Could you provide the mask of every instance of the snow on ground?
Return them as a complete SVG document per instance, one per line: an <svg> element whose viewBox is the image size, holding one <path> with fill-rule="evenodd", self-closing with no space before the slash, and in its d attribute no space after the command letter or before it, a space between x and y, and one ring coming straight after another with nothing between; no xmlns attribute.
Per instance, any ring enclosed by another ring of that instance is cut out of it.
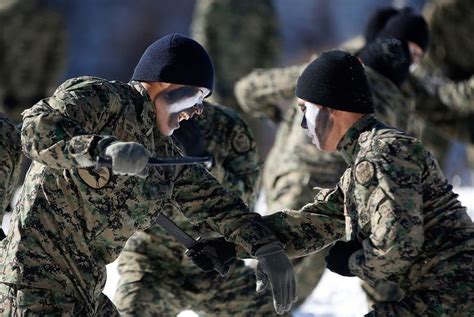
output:
<svg viewBox="0 0 474 317"><path fill-rule="evenodd" d="M342 277L329 271L326 271L318 286L304 304L295 311L294 316L297 317L349 317L362 316L368 312L364 294L361 289L359 280L355 278ZM461 202L466 206L471 217L474 219L474 187L458 187L454 191L459 194ZM109 298L113 299L118 279L118 274L116 268L116 262L107 266L108 277L104 292ZM182 317L193 317L197 316L193 311L184 311L177 316ZM3 228L7 230L10 215L6 215L3 220ZM260 205L259 210L264 206Z"/></svg>

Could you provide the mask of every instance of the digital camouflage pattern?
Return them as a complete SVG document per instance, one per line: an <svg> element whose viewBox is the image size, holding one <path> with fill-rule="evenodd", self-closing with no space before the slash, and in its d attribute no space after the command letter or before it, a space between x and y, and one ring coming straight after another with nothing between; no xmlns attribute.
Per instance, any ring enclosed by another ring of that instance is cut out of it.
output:
<svg viewBox="0 0 474 317"><path fill-rule="evenodd" d="M37 0L1 0L0 5L0 110L17 123L21 122L21 112L25 109L30 107L42 98L50 95L58 85L59 78L64 68L66 54L65 31L65 26L61 17L56 11L42 7Z"/></svg>
<svg viewBox="0 0 474 317"><path fill-rule="evenodd" d="M289 67L270 69L266 70L260 69L254 71L242 79L236 84L235 93L243 109L249 113L259 115L265 115L275 118L287 107L286 113L282 115L283 119L280 123L274 145L266 160L263 173L263 184L267 197L267 210L273 211L285 208L298 209L314 198L314 187L331 187L335 185L348 166L339 154L319 151L311 142L301 124L303 116L296 106L294 95L297 79L307 64ZM415 130L415 125L413 118L413 105L407 101L397 86L384 76L366 67L367 75L373 92L374 106L376 114L380 119L392 126L403 129ZM313 254L294 263L298 286L299 303L303 302L316 286L324 271L326 251Z"/></svg>
<svg viewBox="0 0 474 317"><path fill-rule="evenodd" d="M285 245L286 252L291 256L301 256L318 250L338 239L352 240L357 238L364 247L349 257L349 267L352 273L366 281L375 288L384 290L384 294L379 294L383 300L374 306L373 316L471 316L474 312L474 273L472 269L474 258L474 225L440 170L436 161L417 139L406 135L402 132L385 126L372 115L365 115L349 129L338 145L338 149L349 166L337 185L331 189L319 189L314 201L299 210L284 210L264 217L266 222Z"/></svg>
<svg viewBox="0 0 474 317"><path fill-rule="evenodd" d="M278 17L272 0L262 0L258 1L248 0L235 1L231 0L201 0L196 2L191 29L192 37L204 46L212 58L215 66L216 78L212 99L235 109L239 108L233 93L234 83L241 77L258 67L271 67L275 65L279 56L280 44L280 35Z"/></svg>
<svg viewBox="0 0 474 317"><path fill-rule="evenodd" d="M424 10L424 15L427 20L430 31L430 44L426 55L411 77L410 89L415 101L415 109L421 131L420 138L438 160L441 166L445 166L445 157L449 150L452 138L468 144L474 143L473 115L468 109L473 107L473 82L472 77L474 73L474 46L471 40L470 29L474 28L474 8L469 0L441 0L428 2Z"/></svg>
<svg viewBox="0 0 474 317"><path fill-rule="evenodd" d="M457 112L465 114L472 113L474 110L474 73L469 79L461 81L457 81L447 80L443 81L439 84L437 88L437 92L438 96L443 103L444 104L451 109ZM474 141L472 138L471 141Z"/></svg>
<svg viewBox="0 0 474 317"><path fill-rule="evenodd" d="M0 113L0 222L3 217L4 212L7 211L16 187L20 172L21 162L22 157L21 152L21 146L20 131L7 117Z"/></svg>
<svg viewBox="0 0 474 317"><path fill-rule="evenodd" d="M428 54L434 65L443 70L444 74L452 79L458 80L467 78L474 73L474 44L472 40L471 30L474 29L474 7L470 0L439 0L428 3L423 12L427 19L430 31L430 42L428 50Z"/></svg>
<svg viewBox="0 0 474 317"><path fill-rule="evenodd" d="M259 215L251 212L235 194L227 191L200 165L152 167L146 179L111 174L110 169L90 167L100 153L102 144L112 137L125 142L133 141L144 145L155 157L171 157L182 155L170 138L162 136L155 127L156 121L153 105L141 83L133 82L129 84L90 77L80 77L67 81L57 89L52 97L44 99L24 112L22 134L22 149L33 161L20 196L20 201L13 217L7 238L2 241L0 252L0 280L2 287L3 302L27 308L37 304L36 300L27 299L17 292L16 299L3 289L26 289L33 292L41 288L73 299L60 305L62 309L79 311L83 314L100 314L102 292L106 278L106 265L117 258L127 240L135 231L149 228L166 203L173 200L184 215L196 224L205 225L245 248L251 255L261 245L275 241L275 237L263 224Z"/></svg>
<svg viewBox="0 0 474 317"><path fill-rule="evenodd" d="M241 261L228 277L222 278L216 272L204 273L184 255L185 248L158 225L147 230L135 233L127 242L118 260L118 268L121 275L114 302L123 316L174 316L186 309L203 312L207 316L271 316L275 314L270 293L260 295L255 292L255 274L253 269L245 267ZM235 111L220 105L204 102L204 111L201 116L194 118L201 133L206 154L213 157L214 164L208 170L226 188L236 193L250 206L254 204L260 170L260 163L254 139L250 130ZM162 211L184 230L195 237L202 236L217 236L214 232L189 224L179 211L170 204ZM192 142L198 142L194 132Z"/></svg>

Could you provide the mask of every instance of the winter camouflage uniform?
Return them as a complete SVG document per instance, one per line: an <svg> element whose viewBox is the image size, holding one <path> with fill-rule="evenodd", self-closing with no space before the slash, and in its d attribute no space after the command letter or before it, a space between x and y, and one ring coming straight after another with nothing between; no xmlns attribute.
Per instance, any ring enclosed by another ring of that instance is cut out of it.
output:
<svg viewBox="0 0 474 317"><path fill-rule="evenodd" d="M128 241L118 260L118 268L121 276L114 302L123 316L176 316L181 310L190 309L197 311L204 311L206 316L266 316L275 315L270 294L260 295L255 292L254 270L247 267L240 260L230 277L222 278L216 272L206 273L199 270L184 254L185 248L158 225L145 231L135 233ZM214 163L210 170L211 174L228 189L238 194L249 205L253 205L260 169L260 163L251 131L235 112L225 107L204 102L204 114L194 119L204 141L204 150L213 157ZM181 228L195 236L216 236L212 232L189 224L172 205L162 211L172 218ZM192 133L193 141L198 143L196 133Z"/></svg>
<svg viewBox="0 0 474 317"><path fill-rule="evenodd" d="M40 99L51 94L57 86L59 78L64 67L65 51L65 27L61 18L58 13L49 9L41 8L37 0L2 0L0 6L0 111L4 112L16 123L21 122L21 112L25 109L30 107Z"/></svg>
<svg viewBox="0 0 474 317"><path fill-rule="evenodd" d="M236 95L243 108L250 113L261 114L278 117L285 104L290 105L278 129L274 145L265 163L263 175L263 186L267 195L267 210L273 211L285 208L298 209L305 205L308 201L312 201L315 193L312 187L331 187L335 185L348 166L339 154L320 151L311 143L305 132L301 127L302 114L295 105L294 94L297 79L307 65L300 65L280 69L256 70L238 82L235 89ZM375 110L378 117L392 126L403 129L411 128L412 116L412 106L405 99L398 88L390 80L371 69L366 67L368 78L373 91L374 103ZM324 272L326 252L318 252L298 261L295 265L298 287L298 293L300 304L312 292Z"/></svg>
<svg viewBox="0 0 474 317"><path fill-rule="evenodd" d="M367 115L358 121L344 136L337 147L349 166L334 189L319 189L314 201L299 210L286 210L264 217L266 222L285 245L287 253L292 256L300 256L317 250L337 239L353 240L358 239L364 247L350 256L349 267L352 273L371 284L376 289L381 289L381 301L374 306L373 316L472 316L474 312L474 225L439 169L436 161L417 139L408 136L377 121L373 115Z"/></svg>
<svg viewBox="0 0 474 317"><path fill-rule="evenodd" d="M69 314L92 315L115 315L115 309L102 293L106 278L106 265L117 258L127 240L135 231L149 228L166 203L172 200L179 206L181 212L196 224L204 224L245 248L251 254L260 246L276 239L262 223L259 215L251 212L236 195L226 190L200 165L154 167L149 169L150 174L146 179L111 174L110 169L89 167L103 150L104 143L114 138L121 141L133 141L144 145L155 157L175 157L181 154L170 138L162 136L155 127L156 121L153 105L143 86L136 81L128 84L89 77L81 77L67 81L57 89L54 95L41 101L24 112L22 134L23 151L34 160L27 175L18 206L15 212L7 238L3 240L0 250L0 310L22 312L52 313L59 310Z"/></svg>
<svg viewBox="0 0 474 317"><path fill-rule="evenodd" d="M426 56L419 67L415 70L411 87L416 99L416 110L422 130L421 139L433 153L444 167L444 156L448 151L452 138L468 144L474 143L474 129L472 124L474 117L467 109L472 108L474 97L473 93L474 55L474 46L471 31L474 27L474 7L470 0L442 0L433 1L426 6L424 13L427 19L430 31L430 44Z"/></svg>
<svg viewBox="0 0 474 317"><path fill-rule="evenodd" d="M16 186L19 177L21 164L21 148L20 131L9 119L0 113L0 223L3 217L3 214L8 208Z"/></svg>
<svg viewBox="0 0 474 317"><path fill-rule="evenodd" d="M271 67L275 64L278 57L280 37L277 13L271 0L241 0L237 1L229 0L199 0L196 4L191 30L194 38L203 45L212 57L216 71L216 80L215 89L211 98L232 108L238 107L233 92L234 85L237 80L257 67Z"/></svg>

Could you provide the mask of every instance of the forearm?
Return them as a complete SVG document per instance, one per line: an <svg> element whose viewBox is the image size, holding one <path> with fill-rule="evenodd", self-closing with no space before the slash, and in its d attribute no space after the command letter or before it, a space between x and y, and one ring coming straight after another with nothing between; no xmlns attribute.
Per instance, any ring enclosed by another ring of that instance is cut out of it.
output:
<svg viewBox="0 0 474 317"><path fill-rule="evenodd" d="M303 66L293 66L295 67L268 69L268 70L259 69L254 71L245 77L238 81L235 87L235 94L239 103L245 111L252 115L259 114L263 114L273 119L278 115L275 114L281 112L279 105L283 102L293 99L297 79L303 69Z"/></svg>
<svg viewBox="0 0 474 317"><path fill-rule="evenodd" d="M301 257L320 250L329 244L344 237L344 232L345 224L343 219L331 217L326 215L309 213L305 213L300 211L290 210L285 210L264 217L265 224L274 232L278 240L284 244L286 254L292 258Z"/></svg>
<svg viewBox="0 0 474 317"><path fill-rule="evenodd" d="M30 158L52 168L66 169L77 167L93 166L98 152L98 143L103 139L107 137L88 132L76 121L70 118L48 104L49 99L43 100L24 112L22 132L21 135L23 152Z"/></svg>
<svg viewBox="0 0 474 317"><path fill-rule="evenodd" d="M206 223L213 230L223 235L230 241L243 246L246 252L253 255L256 249L260 246L276 240L276 238L263 222L259 214L251 212L243 202L234 193L227 191L201 166L189 166L184 168L175 182L173 197L180 207L182 213L192 222L196 224Z"/></svg>

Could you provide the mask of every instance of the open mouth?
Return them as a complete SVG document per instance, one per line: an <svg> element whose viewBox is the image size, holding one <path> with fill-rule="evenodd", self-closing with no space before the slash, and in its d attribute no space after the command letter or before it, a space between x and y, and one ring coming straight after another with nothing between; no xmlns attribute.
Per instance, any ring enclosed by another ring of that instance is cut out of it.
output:
<svg viewBox="0 0 474 317"><path fill-rule="evenodd" d="M181 112L178 116L178 122L182 122L181 121L190 119L190 117L187 113L183 112Z"/></svg>

